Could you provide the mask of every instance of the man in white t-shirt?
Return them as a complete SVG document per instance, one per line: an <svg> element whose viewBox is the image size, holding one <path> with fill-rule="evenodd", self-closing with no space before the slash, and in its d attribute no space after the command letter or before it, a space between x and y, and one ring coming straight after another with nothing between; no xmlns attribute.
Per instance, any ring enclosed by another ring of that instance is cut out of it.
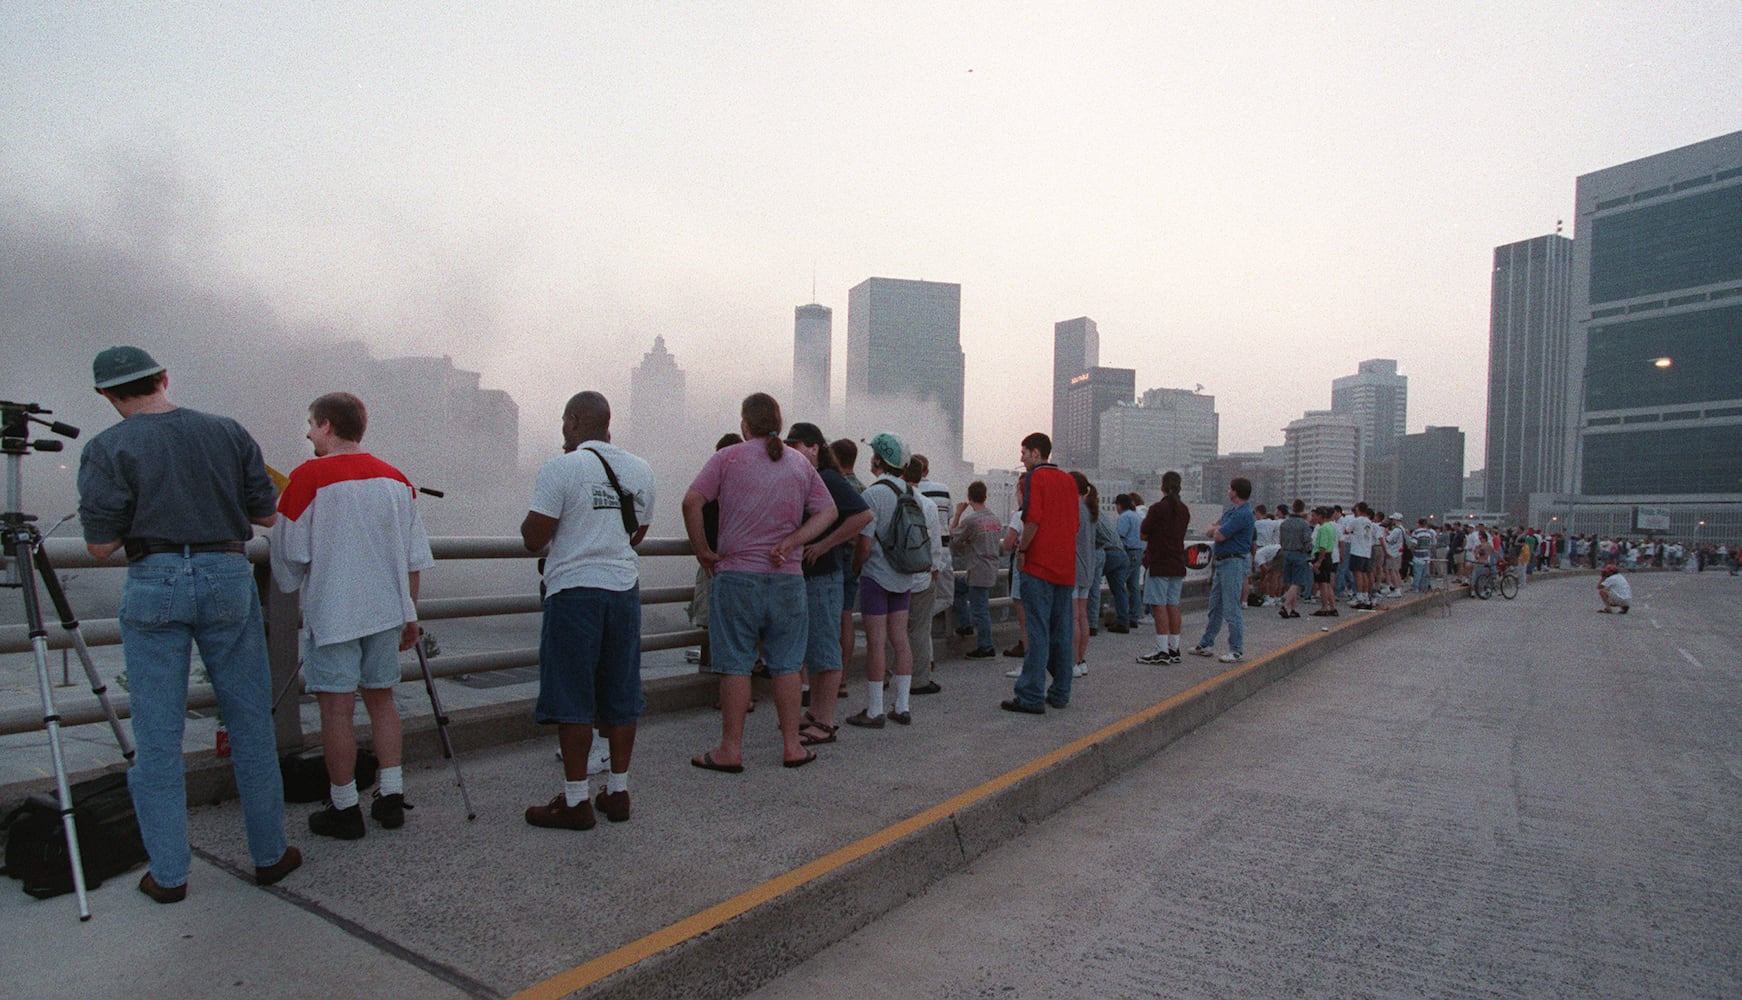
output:
<svg viewBox="0 0 1742 1000"><path fill-rule="evenodd" d="M645 536L654 504L654 480L647 462L610 443L610 408L605 396L588 390L569 399L561 421L565 454L550 459L539 469L533 500L520 530L525 548L534 554L549 548L544 570L545 595L540 648L540 686L534 714L539 724L556 724L564 769L563 790L548 803L527 808L525 822L538 827L585 830L596 824L595 802L589 801L588 762L595 725L609 743L611 761L605 789L597 796L596 805L614 823L630 819L628 773L638 718L644 707L640 670L640 608L637 557L633 547Z"/></svg>
<svg viewBox="0 0 1742 1000"><path fill-rule="evenodd" d="M1615 613L1626 614L1630 608L1631 594L1630 584L1613 563L1609 563L1602 568L1597 590L1604 604L1599 613Z"/></svg>
<svg viewBox="0 0 1742 1000"><path fill-rule="evenodd" d="M320 705L324 757L330 785L328 807L309 816L311 833L348 841L363 838L366 832L355 781L356 739L352 720L359 689L371 722L373 747L380 764L379 785L370 812L382 827L393 830L404 823L401 721L392 696L400 677L398 654L418 641L415 604L420 571L434 565L426 534L412 501L416 491L400 471L360 449L368 414L361 399L343 391L320 396L309 407L307 436L317 457L293 470L279 502L279 518L271 544L271 566L279 587L286 592L301 591L304 683Z"/></svg>
<svg viewBox="0 0 1742 1000"><path fill-rule="evenodd" d="M1365 502L1357 502L1349 526L1349 561L1354 580L1354 597L1350 605L1353 610L1371 611L1376 610L1372 602L1372 586L1373 576L1371 566L1375 545L1381 534L1371 519L1372 511Z"/></svg>

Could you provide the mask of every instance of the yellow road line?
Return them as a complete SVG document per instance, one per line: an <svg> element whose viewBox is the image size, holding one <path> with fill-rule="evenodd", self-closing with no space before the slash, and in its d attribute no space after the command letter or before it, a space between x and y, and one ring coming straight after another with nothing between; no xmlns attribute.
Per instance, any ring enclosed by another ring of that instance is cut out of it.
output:
<svg viewBox="0 0 1742 1000"><path fill-rule="evenodd" d="M1106 739L1143 724L1168 711L1318 638L1317 632L1273 652L1236 667L1044 755L898 823L881 830L608 953L531 986L514 995L515 1000L554 1000L574 993L658 953L718 927L758 907L945 818Z"/></svg>

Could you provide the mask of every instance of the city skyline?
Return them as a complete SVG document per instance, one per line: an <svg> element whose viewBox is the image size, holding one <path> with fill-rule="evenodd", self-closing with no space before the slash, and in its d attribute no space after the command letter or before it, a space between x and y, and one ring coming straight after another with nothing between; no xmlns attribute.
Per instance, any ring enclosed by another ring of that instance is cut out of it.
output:
<svg viewBox="0 0 1742 1000"><path fill-rule="evenodd" d="M0 111L0 246L11 259L75 259L92 265L91 287L143 285L185 303L150 319L181 323L192 303L221 317L267 359L291 342L361 340L379 355L447 356L515 397L533 429L586 379L616 399L652 334L664 334L702 405L787 383L793 304L811 298L838 310L865 274L896 274L961 284L965 458L981 467L1013 465L1017 432L1050 427L1048 328L1067 315L1097 318L1102 356L1134 369L1139 386L1203 386L1218 397L1224 451L1274 445L1289 419L1325 405L1325 385L1363 358L1393 357L1412 378L1409 427L1465 427L1470 467L1481 464L1491 250L1575 221L1569 181L1589 172L1733 131L1742 87L1742 21L1723 8L1671 8L1643 21L1625 9L1550 6L1510 12L1275 7L1253 22L1163 4L1017 12L985 3L892 16L832 4L696 10L605 4L531 14L382 6L346 16L330 9L112 8L48 2L0 9L0 84L18 98ZM35 398L42 382L79 386L89 359L0 309L0 334L42 352L44 372L0 374L0 394ZM117 315L92 334L119 341L159 335L139 316ZM7 295L56 297L63 290L18 279ZM522 460L549 449L548 432L522 435ZM1061 45L1082 73L1052 72ZM776 43L792 53L776 63L756 57ZM831 384L841 384L846 352L834 351Z"/></svg>

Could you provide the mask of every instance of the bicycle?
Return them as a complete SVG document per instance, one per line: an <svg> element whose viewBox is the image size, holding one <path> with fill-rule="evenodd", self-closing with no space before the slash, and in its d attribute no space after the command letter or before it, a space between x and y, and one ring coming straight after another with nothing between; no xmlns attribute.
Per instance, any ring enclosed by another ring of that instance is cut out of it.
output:
<svg viewBox="0 0 1742 1000"><path fill-rule="evenodd" d="M1507 561L1501 560L1495 571L1480 569L1472 582L1472 591L1475 596L1483 600L1489 600L1497 589L1506 600L1515 599L1519 591L1520 583L1518 576Z"/></svg>

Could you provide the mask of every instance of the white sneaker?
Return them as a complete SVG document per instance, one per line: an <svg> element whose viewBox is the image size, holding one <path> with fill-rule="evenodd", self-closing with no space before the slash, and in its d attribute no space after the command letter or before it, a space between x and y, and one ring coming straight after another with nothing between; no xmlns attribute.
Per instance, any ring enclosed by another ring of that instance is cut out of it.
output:
<svg viewBox="0 0 1742 1000"><path fill-rule="evenodd" d="M1214 655L1214 649L1210 646L1194 646L1188 651L1194 655L1208 657Z"/></svg>
<svg viewBox="0 0 1742 1000"><path fill-rule="evenodd" d="M1085 662L1079 662L1073 666L1073 678L1079 678L1087 675L1088 668Z"/></svg>
<svg viewBox="0 0 1742 1000"><path fill-rule="evenodd" d="M1021 676L1022 672L1021 668L1016 668L1006 671L1005 676L1008 678L1018 678Z"/></svg>
<svg viewBox="0 0 1742 1000"><path fill-rule="evenodd" d="M1226 663L1233 663L1240 662L1243 658L1243 654L1238 652L1229 652L1218 657L1219 662Z"/></svg>

